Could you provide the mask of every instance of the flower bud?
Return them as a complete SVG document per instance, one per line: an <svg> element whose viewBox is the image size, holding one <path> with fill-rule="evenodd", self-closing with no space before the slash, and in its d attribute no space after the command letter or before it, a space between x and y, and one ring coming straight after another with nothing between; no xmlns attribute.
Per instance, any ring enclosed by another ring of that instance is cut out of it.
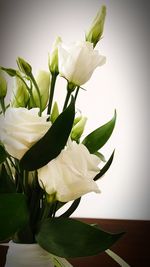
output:
<svg viewBox="0 0 150 267"><path fill-rule="evenodd" d="M75 118L73 123L73 127L74 126L81 120L82 116L79 116Z"/></svg>
<svg viewBox="0 0 150 267"><path fill-rule="evenodd" d="M50 73L46 71L40 70L37 76L36 81L40 91L41 100L42 108L42 112L45 109L49 98L49 94L50 80ZM34 104L31 100L30 102L30 106L33 107L40 107L40 103L39 98L37 91L35 87L33 87L32 91L34 102Z"/></svg>
<svg viewBox="0 0 150 267"><path fill-rule="evenodd" d="M11 102L11 106L16 108L21 107L26 107L27 103L29 99L29 94L25 85L21 79L17 76L14 79L14 87L13 96Z"/></svg>
<svg viewBox="0 0 150 267"><path fill-rule="evenodd" d="M17 62L19 69L19 70L28 76L30 76L32 72L32 68L30 64L25 61L25 60L19 57L18 56Z"/></svg>
<svg viewBox="0 0 150 267"><path fill-rule="evenodd" d="M98 42L99 41L101 37L103 32L105 19L106 13L106 6L103 5L97 14L97 15L93 21L93 22L89 30L86 34L86 41L88 41L92 43L93 43L94 48Z"/></svg>
<svg viewBox="0 0 150 267"><path fill-rule="evenodd" d="M2 70L6 72L9 76L13 77L17 75L17 70L11 68L7 68L1 67Z"/></svg>
<svg viewBox="0 0 150 267"><path fill-rule="evenodd" d="M54 122L57 118L59 115L59 111L57 102L55 102L53 106L52 112L51 115L51 122L54 123Z"/></svg>
<svg viewBox="0 0 150 267"><path fill-rule="evenodd" d="M58 45L62 42L61 37L57 37L53 45L51 53L49 55L49 63L48 61L50 72L56 74L60 73L59 72L58 63Z"/></svg>
<svg viewBox="0 0 150 267"><path fill-rule="evenodd" d="M80 121L76 123L73 128L71 134L71 139L77 141L79 140L84 130L87 119L87 118L82 116L80 120L78 120Z"/></svg>
<svg viewBox="0 0 150 267"><path fill-rule="evenodd" d="M0 72L0 98L4 98L6 96L7 92L7 83L5 79L1 74Z"/></svg>

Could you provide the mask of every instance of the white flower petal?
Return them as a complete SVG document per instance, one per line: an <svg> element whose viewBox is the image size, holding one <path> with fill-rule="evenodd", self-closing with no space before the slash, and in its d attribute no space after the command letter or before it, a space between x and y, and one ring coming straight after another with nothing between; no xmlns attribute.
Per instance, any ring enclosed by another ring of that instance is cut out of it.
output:
<svg viewBox="0 0 150 267"><path fill-rule="evenodd" d="M96 67L103 65L105 63L106 59L103 55L102 57L97 50L94 50L93 46L94 45L89 42L76 42L76 43L69 45L71 46L66 46L62 43L60 44L58 49L59 67L60 75L64 77L70 82L71 82L76 85L81 85L87 82L90 78Z"/></svg>
<svg viewBox="0 0 150 267"><path fill-rule="evenodd" d="M40 116L38 114L39 110L38 108L34 108L29 110L25 108L8 108L5 114L5 117L1 120L0 133L0 138L1 140L4 144L8 153L12 156L20 160L25 153L25 152L45 134L51 125L51 122L47 121L47 116L38 117Z"/></svg>
<svg viewBox="0 0 150 267"><path fill-rule="evenodd" d="M41 187L45 189L48 194L56 193L56 197L59 201L66 202L73 200L83 195L92 191L98 193L100 191L96 183L93 179L98 174L99 170L98 164L100 163L100 159L95 155L91 155L85 146L81 144L77 144L74 142L69 141L69 143L65 149L54 159L45 166L38 170L38 177Z"/></svg>

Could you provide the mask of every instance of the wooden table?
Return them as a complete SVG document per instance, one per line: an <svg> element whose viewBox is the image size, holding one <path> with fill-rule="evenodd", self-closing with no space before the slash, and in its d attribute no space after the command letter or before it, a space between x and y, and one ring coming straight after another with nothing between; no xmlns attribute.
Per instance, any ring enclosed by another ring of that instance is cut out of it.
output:
<svg viewBox="0 0 150 267"><path fill-rule="evenodd" d="M126 233L118 242L111 247L112 252L113 251L126 261L131 267L146 267L150 266L150 221L125 220L121 220L99 219L79 219L88 223L96 223L100 225L104 230L114 232L125 231ZM119 265L115 262L104 252L96 256L84 258L71 259L69 260L73 265L75 267L118 267ZM6 253L7 251L7 247L0 246L0 267L4 267Z"/></svg>

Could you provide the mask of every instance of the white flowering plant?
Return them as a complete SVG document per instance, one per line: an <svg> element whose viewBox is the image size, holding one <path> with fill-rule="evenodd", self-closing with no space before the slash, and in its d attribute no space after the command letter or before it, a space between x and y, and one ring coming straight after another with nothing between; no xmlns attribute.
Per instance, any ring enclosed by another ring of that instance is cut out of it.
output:
<svg viewBox="0 0 150 267"><path fill-rule="evenodd" d="M59 257L81 257L93 255L104 251L121 237L122 233L112 233L104 231L97 226L87 224L73 218L69 218L79 205L82 196L90 192L101 192L96 181L104 175L112 163L114 151L106 163L100 149L106 144L114 129L116 118L116 112L110 121L94 130L85 137L83 134L87 118L82 115L76 117L76 109L77 98L82 87L91 77L95 69L105 63L106 59L95 48L96 44L100 41L103 31L106 9L104 5L94 21L90 29L86 34L86 40L74 43L68 46L63 43L60 37L57 38L48 59L49 71L40 71L36 79L33 74L31 65L22 58L17 59L18 69L1 67L0 80L0 101L1 105L0 122L0 240L12 239L18 243L37 243L50 253ZM61 113L57 101L53 102L56 82L58 76L66 79L67 84L66 95ZM4 72L13 78L14 84L11 100L7 104L7 83L4 77ZM70 207L59 216L57 211L70 202Z"/></svg>

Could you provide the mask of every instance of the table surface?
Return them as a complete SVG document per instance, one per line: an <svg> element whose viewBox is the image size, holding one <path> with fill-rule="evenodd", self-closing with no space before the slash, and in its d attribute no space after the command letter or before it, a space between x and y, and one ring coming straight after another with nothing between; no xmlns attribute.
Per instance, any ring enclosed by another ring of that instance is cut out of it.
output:
<svg viewBox="0 0 150 267"><path fill-rule="evenodd" d="M111 250L117 254L123 259L132 267L146 267L150 266L150 247L149 243L150 237L150 221L128 220L94 219L84 219L78 219L87 223L97 223L103 230L115 232L125 231L126 232L123 237L112 246ZM73 265L75 267L116 267L120 266L113 260L104 252L96 256L88 257L84 258L68 259ZM4 267L6 254L8 248L0 245L0 267Z"/></svg>

